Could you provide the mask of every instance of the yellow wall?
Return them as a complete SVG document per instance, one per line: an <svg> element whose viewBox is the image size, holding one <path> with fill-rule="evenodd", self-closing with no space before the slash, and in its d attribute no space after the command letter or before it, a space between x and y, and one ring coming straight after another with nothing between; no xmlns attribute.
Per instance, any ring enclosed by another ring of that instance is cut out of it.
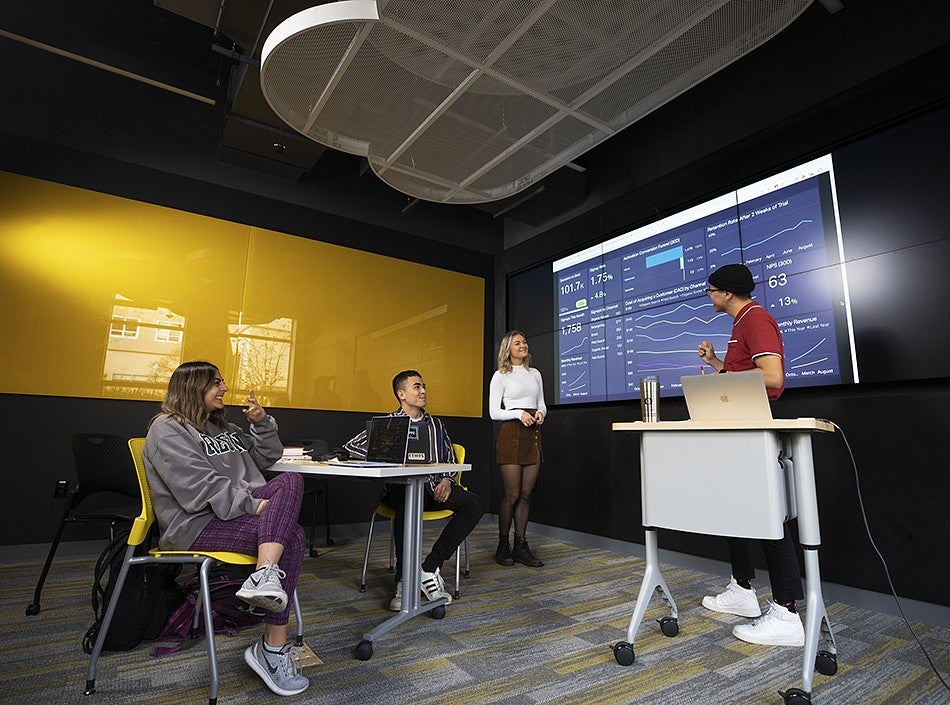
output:
<svg viewBox="0 0 950 705"><path fill-rule="evenodd" d="M390 384L393 374L408 367L422 371L430 389L429 409L436 414L481 417L484 283L481 278L252 227L16 175L0 173L0 392L101 398L160 399L173 367L187 360L206 359L220 366L231 389L227 403L242 404L250 387L266 406L382 412L396 407Z"/></svg>

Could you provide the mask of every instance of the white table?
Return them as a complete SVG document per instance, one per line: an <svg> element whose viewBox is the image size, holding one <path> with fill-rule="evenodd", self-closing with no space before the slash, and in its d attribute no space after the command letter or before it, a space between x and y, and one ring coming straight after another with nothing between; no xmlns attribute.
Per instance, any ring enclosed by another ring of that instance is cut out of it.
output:
<svg viewBox="0 0 950 705"><path fill-rule="evenodd" d="M279 472L297 472L304 475L361 478L405 485L405 514L403 544L402 577L403 594L401 610L364 635L355 650L355 657L361 660L368 660L373 654L373 641L402 623L420 614L432 611L432 616L440 619L445 615L446 598L440 598L423 604L421 600L422 518L424 503L424 487L427 477L432 474L465 472L471 469L471 464L418 464L385 467L348 465L341 463L324 463L301 460L283 460L268 469Z"/></svg>
<svg viewBox="0 0 950 705"><path fill-rule="evenodd" d="M830 676L837 670L836 649L821 591L818 551L820 537L811 438L813 432L834 432L831 422L810 418L751 421L705 422L695 421L625 422L612 424L612 430L640 432L642 521L645 530L646 570L627 634L627 641L614 646L615 659L623 666L634 662L633 641L653 593L659 590L671 613L659 621L662 632L669 637L678 634L677 609L667 585L660 572L656 530L662 528L715 535L771 539L782 538L784 521L798 516L799 539L804 552L807 609L802 674L802 689L792 688L782 694L787 705L810 703L813 669ZM826 648L818 652L819 637Z"/></svg>

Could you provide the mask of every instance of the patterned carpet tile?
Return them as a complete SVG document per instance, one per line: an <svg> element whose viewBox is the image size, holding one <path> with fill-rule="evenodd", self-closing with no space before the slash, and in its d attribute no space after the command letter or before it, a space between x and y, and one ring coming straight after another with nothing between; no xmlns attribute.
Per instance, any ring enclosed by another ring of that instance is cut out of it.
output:
<svg viewBox="0 0 950 705"><path fill-rule="evenodd" d="M705 611L700 597L722 590L725 577L664 565L661 570L679 608L679 635L664 637L655 621L670 612L656 594L633 640L635 663L627 668L616 663L611 647L625 640L645 565L640 559L537 536L531 538L532 548L547 564L539 569L497 566L491 557L498 534L492 526L482 523L470 538L472 577L462 580L461 599L448 607L444 620L417 617L377 639L370 661L355 660L353 650L364 634L393 614L386 609L393 590L385 540L375 542L364 594L358 588L365 539L339 537L335 546L320 549L320 557L306 560L298 589L303 609L307 643L323 663L304 669L312 687L300 696L280 698L270 693L243 661L243 650L260 634L257 629L217 639L221 705L257 705L262 702L325 704L385 702L390 705L681 705L782 703L777 691L802 685L802 650L745 644L732 637L731 628L745 619ZM5 566L8 588L0 597L0 705L47 703L110 705L208 702L208 663L203 639L177 654L155 658L148 643L124 653L106 653L100 660L94 696L83 696L87 663L80 639L93 618L89 599L94 555L56 559L37 616L25 616L41 561L21 561ZM833 676L813 674L814 704L946 705L950 701L902 619L838 603L828 603L839 654L839 671ZM943 674L950 672L950 630L920 623L914 627ZM455 571L447 564L450 590Z"/></svg>

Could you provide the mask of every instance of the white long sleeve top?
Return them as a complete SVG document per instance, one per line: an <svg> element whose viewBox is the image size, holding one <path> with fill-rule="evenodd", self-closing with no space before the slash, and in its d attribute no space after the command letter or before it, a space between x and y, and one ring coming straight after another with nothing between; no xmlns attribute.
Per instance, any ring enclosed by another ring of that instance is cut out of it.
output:
<svg viewBox="0 0 950 705"><path fill-rule="evenodd" d="M510 373L495 372L491 378L489 392L489 407L490 417L495 420L521 419L522 409L536 409L546 416L547 412L540 372L534 368L526 368L520 365L513 368Z"/></svg>

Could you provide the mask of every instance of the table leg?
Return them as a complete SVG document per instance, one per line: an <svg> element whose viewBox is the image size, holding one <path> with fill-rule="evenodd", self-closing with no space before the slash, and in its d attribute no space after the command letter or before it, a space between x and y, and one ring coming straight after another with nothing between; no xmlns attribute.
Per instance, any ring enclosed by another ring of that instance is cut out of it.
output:
<svg viewBox="0 0 950 705"><path fill-rule="evenodd" d="M634 660L633 643L643 617L655 592L659 591L670 611L670 615L659 620L662 632L667 636L675 636L678 632L678 612L671 594L660 571L658 555L657 529L645 527L646 566L641 587L627 633L627 642L621 642L613 647L615 658L621 665L630 666Z"/></svg>
<svg viewBox="0 0 950 705"><path fill-rule="evenodd" d="M821 672L831 675L837 670L835 643L822 595L818 553L820 538L817 504L817 496L810 433L796 433L792 439L793 464L795 483L795 496L798 512L799 539L802 546L805 566L806 600L806 618L802 670L802 691L810 694L820 639L825 642L818 665Z"/></svg>
<svg viewBox="0 0 950 705"><path fill-rule="evenodd" d="M424 475L409 478L405 491L405 507L402 561L402 608L399 613L389 618L372 630L363 635L364 642L371 642L411 618L446 604L446 599L442 598L421 604L421 556L423 499L424 483L428 480Z"/></svg>

